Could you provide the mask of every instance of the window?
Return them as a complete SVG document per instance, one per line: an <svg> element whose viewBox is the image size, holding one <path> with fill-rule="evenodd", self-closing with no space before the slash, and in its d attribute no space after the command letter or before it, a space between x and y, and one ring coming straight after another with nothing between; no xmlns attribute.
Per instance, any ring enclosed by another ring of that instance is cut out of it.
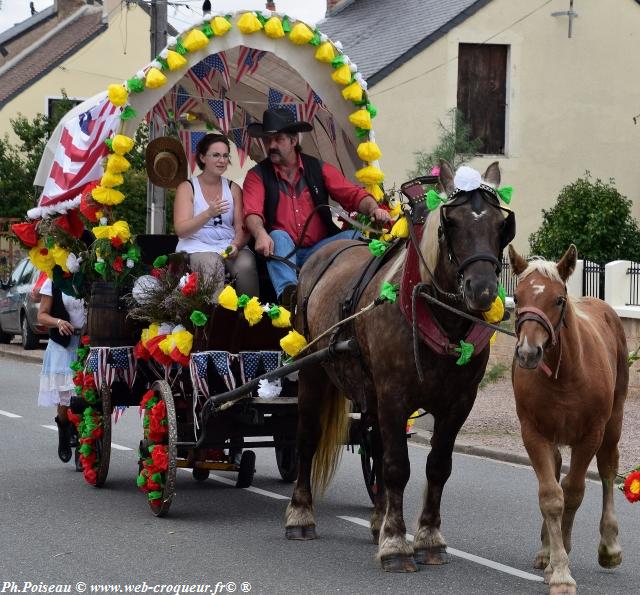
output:
<svg viewBox="0 0 640 595"><path fill-rule="evenodd" d="M460 44L458 56L458 77L457 108L470 128L470 139L480 138L483 143L479 151L486 154L505 154L506 83L508 46L492 44Z"/></svg>

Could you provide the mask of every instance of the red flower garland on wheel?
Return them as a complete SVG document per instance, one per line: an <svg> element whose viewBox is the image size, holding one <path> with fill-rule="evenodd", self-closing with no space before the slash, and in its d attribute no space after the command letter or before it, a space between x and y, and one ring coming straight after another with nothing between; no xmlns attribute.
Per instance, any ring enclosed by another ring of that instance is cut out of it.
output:
<svg viewBox="0 0 640 595"><path fill-rule="evenodd" d="M146 493L151 505L156 506L161 506L169 460L167 447L164 443L168 434L168 424L166 406L163 400L159 399L153 390L148 390L141 400L140 406L144 411L143 425L144 437L149 444L148 449L150 456L143 458L140 452L141 470L137 478L137 486Z"/></svg>

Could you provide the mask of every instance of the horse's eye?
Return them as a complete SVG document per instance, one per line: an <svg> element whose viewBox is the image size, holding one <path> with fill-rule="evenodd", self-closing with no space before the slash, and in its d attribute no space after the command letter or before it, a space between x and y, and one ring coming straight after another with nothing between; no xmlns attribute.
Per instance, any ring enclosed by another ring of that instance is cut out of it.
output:
<svg viewBox="0 0 640 595"><path fill-rule="evenodd" d="M558 296L556 302L558 306L562 306L565 303L566 299L564 296Z"/></svg>
<svg viewBox="0 0 640 595"><path fill-rule="evenodd" d="M513 296L513 299L514 305L517 305L518 301L517 297L515 296Z"/></svg>

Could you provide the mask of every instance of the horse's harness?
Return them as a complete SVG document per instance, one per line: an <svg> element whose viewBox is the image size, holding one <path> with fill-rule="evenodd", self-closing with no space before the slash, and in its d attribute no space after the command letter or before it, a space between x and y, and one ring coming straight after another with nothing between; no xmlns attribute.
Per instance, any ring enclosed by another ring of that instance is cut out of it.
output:
<svg viewBox="0 0 640 595"><path fill-rule="evenodd" d="M557 378L562 356L562 344L560 334L562 326L567 327L566 319L567 305L568 300L566 286L565 287L565 294L559 298L563 301L560 316L558 321L554 326L551 322L548 316L539 308L532 306L527 306L515 309L515 325L516 335L519 339L520 329L523 323L527 321L534 321L541 325L547 333L549 337L545 346L550 343L552 347L558 344L559 348L559 353L557 365L553 374L545 362L541 360L540 366L547 376Z"/></svg>

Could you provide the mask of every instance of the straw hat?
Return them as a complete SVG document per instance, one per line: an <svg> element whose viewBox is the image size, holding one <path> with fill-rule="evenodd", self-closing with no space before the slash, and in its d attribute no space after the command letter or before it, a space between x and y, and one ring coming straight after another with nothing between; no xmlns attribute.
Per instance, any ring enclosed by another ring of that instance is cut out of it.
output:
<svg viewBox="0 0 640 595"><path fill-rule="evenodd" d="M146 149L145 158L146 169L149 180L156 186L166 188L175 188L182 182L188 179L188 168L187 159L182 145L178 139L171 137L159 137L149 142Z"/></svg>

